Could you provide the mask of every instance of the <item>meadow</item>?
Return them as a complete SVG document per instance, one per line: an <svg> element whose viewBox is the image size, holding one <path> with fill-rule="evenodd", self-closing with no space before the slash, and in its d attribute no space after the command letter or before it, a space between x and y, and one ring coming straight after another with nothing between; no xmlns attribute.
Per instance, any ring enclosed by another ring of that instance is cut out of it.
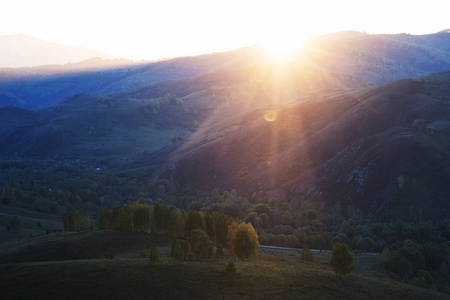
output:
<svg viewBox="0 0 450 300"><path fill-rule="evenodd" d="M380 260L378 256L364 255L355 255L356 272L342 277L334 274L327 262L330 253L315 253L316 263L306 263L299 260L300 252L295 250L261 249L256 257L249 260L236 262L236 274L232 275L224 270L228 257L221 261L213 259L206 260L191 256L191 260L183 262L175 262L170 256L172 239L165 236L111 231L91 231L87 232L53 233L28 239L18 247L14 242L3 244L0 251L0 286L3 299L185 299L370 299L424 299L447 299L448 295L394 281L376 272ZM148 255L151 244L156 246L162 258L159 264L153 265L149 263Z"/></svg>

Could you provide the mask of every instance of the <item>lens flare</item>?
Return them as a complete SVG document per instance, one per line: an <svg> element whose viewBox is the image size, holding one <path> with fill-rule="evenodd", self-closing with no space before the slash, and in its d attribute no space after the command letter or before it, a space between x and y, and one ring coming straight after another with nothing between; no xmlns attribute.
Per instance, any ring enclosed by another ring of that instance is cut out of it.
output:
<svg viewBox="0 0 450 300"><path fill-rule="evenodd" d="M264 119L269 122L272 122L276 120L277 119L277 115L276 111L272 110L267 110L269 111L266 111L264 115Z"/></svg>

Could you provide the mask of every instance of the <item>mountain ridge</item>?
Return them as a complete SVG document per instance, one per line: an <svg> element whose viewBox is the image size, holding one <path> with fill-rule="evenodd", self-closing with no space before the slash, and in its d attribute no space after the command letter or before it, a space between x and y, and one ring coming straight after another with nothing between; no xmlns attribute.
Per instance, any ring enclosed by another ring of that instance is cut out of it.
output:
<svg viewBox="0 0 450 300"><path fill-rule="evenodd" d="M13 68L22 67L29 67L56 64L74 63L95 57L99 57L111 59L117 57L96 50L85 47L67 45L50 42L27 35L23 34L13 34L9 35L4 35L0 36L0 68L7 67Z"/></svg>
<svg viewBox="0 0 450 300"><path fill-rule="evenodd" d="M81 93L102 95L143 89L152 84L170 80L179 80L220 71L243 69L256 66L261 69L270 64L267 54L262 46L251 46L226 52L189 57L182 57L156 62L135 63L126 61L111 61L102 68L102 63L93 61L93 67L88 61L84 70L81 64L72 64L62 67L46 67L18 69L4 68L0 70L0 107L12 105L25 108L36 109L46 108L72 95ZM403 78L413 78L439 72L450 70L450 33L444 32L420 36L402 34L396 35L373 35L350 31L318 36L305 43L304 47L293 55L287 64L300 65L354 78L347 87L354 88L360 85L369 86L384 84Z"/></svg>

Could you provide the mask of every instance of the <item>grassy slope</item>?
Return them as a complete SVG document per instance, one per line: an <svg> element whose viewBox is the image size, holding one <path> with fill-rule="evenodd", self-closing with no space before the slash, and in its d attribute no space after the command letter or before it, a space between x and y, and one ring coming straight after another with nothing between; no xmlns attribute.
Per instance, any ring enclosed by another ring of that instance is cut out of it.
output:
<svg viewBox="0 0 450 300"><path fill-rule="evenodd" d="M360 273L355 273L342 278L336 276L327 265L302 263L298 260L298 254L278 255L263 249L255 259L237 263L237 274L233 278L224 273L225 266L215 261L192 261L181 263L176 263L167 258L164 264L151 266L141 254L148 252L149 244L155 244L161 252L169 254L171 240L161 236L119 233L88 232L80 234L74 233L54 237L63 240L42 242L40 248L53 251L70 240L70 252L61 250L55 261L26 262L0 265L0 289L2 293L2 299L22 298L71 299L181 299L189 298L204 299L360 299L380 299L388 297L390 299L446 299L447 295ZM68 260L73 250L83 246L85 253L84 259ZM113 260L103 259L104 252L98 250L100 245L117 254ZM27 261L30 257L24 254L19 261Z"/></svg>
<svg viewBox="0 0 450 300"><path fill-rule="evenodd" d="M30 234L33 236L41 236L46 234L46 230L52 231L55 230L63 229L62 219L60 214L49 214L36 211L31 207L26 204L18 202L14 202L12 205L6 205L0 204L0 250L4 243L10 242L23 243L27 240ZM16 215L20 218L22 226L22 230L18 231L7 231L6 227L10 222L12 215ZM39 222L41 226L37 226Z"/></svg>

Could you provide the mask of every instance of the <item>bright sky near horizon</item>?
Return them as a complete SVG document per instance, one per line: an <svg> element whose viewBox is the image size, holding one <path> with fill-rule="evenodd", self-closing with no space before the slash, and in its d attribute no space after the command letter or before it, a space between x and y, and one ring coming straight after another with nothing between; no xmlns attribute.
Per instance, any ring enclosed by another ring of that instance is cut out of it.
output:
<svg viewBox="0 0 450 300"><path fill-rule="evenodd" d="M107 53L133 59L151 59L225 51L261 42L275 43L287 37L292 40L299 40L309 35L329 33L345 30L364 31L371 34L382 33L401 33L420 34L433 33L450 27L450 20L449 16L450 0L429 0L425 1L405 0L386 0L370 1L352 0L278 1L230 0L225 1L203 0L129 0L125 1L105 0L11 0L0 3L0 35L11 34L27 34L48 41L97 49Z"/></svg>

